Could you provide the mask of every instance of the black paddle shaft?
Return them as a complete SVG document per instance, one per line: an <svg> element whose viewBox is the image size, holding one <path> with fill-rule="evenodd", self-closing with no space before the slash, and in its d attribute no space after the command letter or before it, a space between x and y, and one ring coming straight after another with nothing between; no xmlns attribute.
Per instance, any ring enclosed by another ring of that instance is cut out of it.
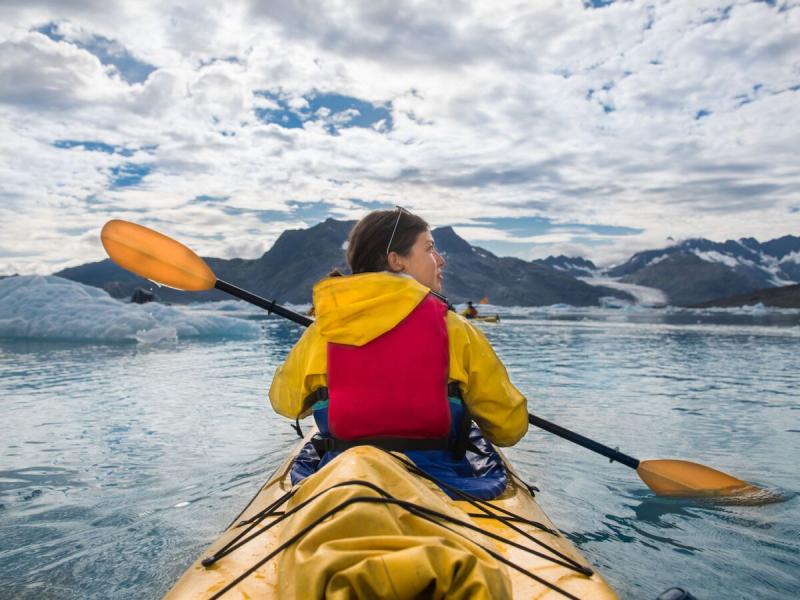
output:
<svg viewBox="0 0 800 600"><path fill-rule="evenodd" d="M218 279L215 284L215 288L253 304L306 327L312 324L313 320L305 316L295 312L275 303L275 301L269 301L254 294Z"/></svg>
<svg viewBox="0 0 800 600"><path fill-rule="evenodd" d="M609 458L612 462L616 461L633 469L637 469L639 465L639 460L567 429L529 413L529 423L556 435Z"/></svg>

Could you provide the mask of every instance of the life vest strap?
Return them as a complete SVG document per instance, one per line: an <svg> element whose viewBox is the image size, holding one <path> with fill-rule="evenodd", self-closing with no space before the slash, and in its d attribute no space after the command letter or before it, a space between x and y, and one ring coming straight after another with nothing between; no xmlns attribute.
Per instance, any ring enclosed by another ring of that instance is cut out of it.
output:
<svg viewBox="0 0 800 600"><path fill-rule="evenodd" d="M327 387L320 387L309 394L304 400L304 406L312 406L317 402L329 400L329 392ZM449 397L453 397L463 401L463 397L458 381L450 381L447 387L447 393Z"/></svg>
<svg viewBox="0 0 800 600"><path fill-rule="evenodd" d="M450 450L452 446L450 438L427 438L423 439L411 438L368 438L356 440L343 440L330 437L320 439L320 448L326 452L333 451L342 451L359 446L374 446L390 451L438 450Z"/></svg>

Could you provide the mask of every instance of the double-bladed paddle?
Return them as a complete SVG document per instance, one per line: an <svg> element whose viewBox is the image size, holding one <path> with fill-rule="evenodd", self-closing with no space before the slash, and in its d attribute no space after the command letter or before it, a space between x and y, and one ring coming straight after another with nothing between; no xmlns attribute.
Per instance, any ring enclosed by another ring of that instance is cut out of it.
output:
<svg viewBox="0 0 800 600"><path fill-rule="evenodd" d="M101 235L103 245L111 259L121 267L158 284L185 291L199 291L217 289L265 309L304 326L309 326L314 322L307 317L218 279L204 261L188 247L158 232L137 224L121 220L111 220L104 226ZM760 490L746 482L704 465L682 460L662 459L641 461L539 417L529 414L531 424L634 469L647 486L658 495L673 496L723 496L749 494Z"/></svg>

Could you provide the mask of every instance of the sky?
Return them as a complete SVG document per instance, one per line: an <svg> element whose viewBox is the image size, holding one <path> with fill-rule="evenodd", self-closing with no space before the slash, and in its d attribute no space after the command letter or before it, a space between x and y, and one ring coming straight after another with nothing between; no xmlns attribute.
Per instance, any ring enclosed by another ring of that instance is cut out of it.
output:
<svg viewBox="0 0 800 600"><path fill-rule="evenodd" d="M356 219L373 209L402 205L437 226L450 225L468 241L500 255L534 259L556 253L586 257L603 266L622 262L635 252L698 236L720 241L751 236L763 241L800 231L800 0L655 1L569 0L504 2L418 1L207 1L5 0L0 5L0 273L45 273L105 258L98 236L103 223L114 218L131 220L169 234L204 256L257 258L287 229L309 227L327 218Z"/></svg>

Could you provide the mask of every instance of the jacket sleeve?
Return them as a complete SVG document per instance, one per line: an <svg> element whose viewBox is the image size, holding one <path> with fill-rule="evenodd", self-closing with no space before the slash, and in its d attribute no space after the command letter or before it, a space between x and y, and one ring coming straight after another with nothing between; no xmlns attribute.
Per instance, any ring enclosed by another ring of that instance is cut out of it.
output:
<svg viewBox="0 0 800 600"><path fill-rule="evenodd" d="M309 415L311 406L304 406L304 401L309 394L319 388L327 385L327 345L321 337L315 324L311 324L290 352L285 361L275 372L269 392L269 397L274 410L281 415L292 419Z"/></svg>
<svg viewBox="0 0 800 600"><path fill-rule="evenodd" d="M473 418L487 437L498 446L510 446L519 441L527 432L528 426L527 400L511 382L504 366L483 334L465 319L451 311L447 317L450 352L450 379L460 382L466 404Z"/></svg>

